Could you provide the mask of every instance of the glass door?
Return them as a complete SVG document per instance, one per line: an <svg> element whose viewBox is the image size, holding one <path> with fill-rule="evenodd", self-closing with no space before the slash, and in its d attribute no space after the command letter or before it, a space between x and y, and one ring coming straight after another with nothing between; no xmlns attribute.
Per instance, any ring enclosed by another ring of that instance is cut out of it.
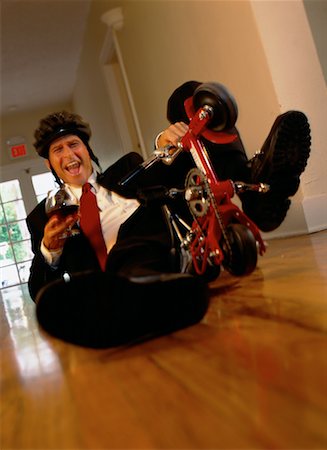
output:
<svg viewBox="0 0 327 450"><path fill-rule="evenodd" d="M27 215L37 203L45 197L48 191L56 186L53 175L42 166L42 172L37 173L41 168L33 169L16 170L17 177L0 182L0 289L3 296L6 296L12 289L16 290L20 287L26 291L26 284L28 280L30 268L33 256L31 249L31 244L30 235L25 221ZM7 172L7 179L11 174Z"/></svg>

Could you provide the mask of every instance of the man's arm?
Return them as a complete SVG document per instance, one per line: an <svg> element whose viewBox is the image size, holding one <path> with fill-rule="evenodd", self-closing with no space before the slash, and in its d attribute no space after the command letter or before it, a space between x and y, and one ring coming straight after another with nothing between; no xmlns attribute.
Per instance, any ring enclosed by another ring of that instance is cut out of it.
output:
<svg viewBox="0 0 327 450"><path fill-rule="evenodd" d="M28 283L30 294L33 300L42 286L60 276L58 266L64 243L63 240L58 240L58 236L67 226L66 222L58 225L54 217L49 220L45 213L43 200L28 216L26 221L31 237L32 249L34 256L30 271L30 275ZM53 228L57 225L57 228Z"/></svg>

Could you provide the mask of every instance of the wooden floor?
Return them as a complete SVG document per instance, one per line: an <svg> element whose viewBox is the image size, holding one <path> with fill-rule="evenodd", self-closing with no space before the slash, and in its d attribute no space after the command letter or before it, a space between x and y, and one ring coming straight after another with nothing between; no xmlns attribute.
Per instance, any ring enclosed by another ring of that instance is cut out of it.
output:
<svg viewBox="0 0 327 450"><path fill-rule="evenodd" d="M33 302L5 291L1 304L1 450L18 449L327 449L327 235L326 231L310 235L270 241L266 255L260 258L257 270L248 278L236 279L225 273L211 285L211 306L202 323L170 335L128 348L101 350L84 349L51 338L39 330L35 320Z"/></svg>

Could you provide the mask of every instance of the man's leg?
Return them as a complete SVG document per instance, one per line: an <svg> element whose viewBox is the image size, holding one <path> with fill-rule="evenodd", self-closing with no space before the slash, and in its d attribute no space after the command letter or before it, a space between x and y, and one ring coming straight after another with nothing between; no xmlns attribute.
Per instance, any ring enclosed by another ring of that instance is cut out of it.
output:
<svg viewBox="0 0 327 450"><path fill-rule="evenodd" d="M74 274L48 284L39 293L36 299L36 313L38 321L42 328L52 335L67 342L89 347L100 348L110 347L133 343L146 339L166 334L194 324L200 321L208 309L208 290L207 285L197 278L184 274L160 274L148 276L127 277L98 272Z"/></svg>

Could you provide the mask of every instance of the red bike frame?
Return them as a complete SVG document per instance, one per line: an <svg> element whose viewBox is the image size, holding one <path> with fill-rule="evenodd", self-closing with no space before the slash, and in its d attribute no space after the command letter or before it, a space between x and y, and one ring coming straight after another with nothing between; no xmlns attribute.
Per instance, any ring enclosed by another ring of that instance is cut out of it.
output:
<svg viewBox="0 0 327 450"><path fill-rule="evenodd" d="M201 135L217 143L225 143L232 142L237 136L226 133L207 129L207 126L210 122L211 117L210 108L205 106L201 108L193 114L191 104L192 98L184 103L191 120L189 125L189 129L180 142L180 146L182 150L190 152L198 169L203 173L206 178L211 195L208 209L204 216L195 218L192 225L192 233L193 239L191 243L191 251L193 262L196 272L200 275L205 272L209 258L216 265L222 264L224 258L224 254L221 246L224 242L228 247L228 240L225 234L226 227L231 223L240 223L247 227L252 233L257 243L260 256L267 250L265 244L256 225L230 200L235 194L235 186L232 180L220 181L218 179L207 152L200 140Z"/></svg>

